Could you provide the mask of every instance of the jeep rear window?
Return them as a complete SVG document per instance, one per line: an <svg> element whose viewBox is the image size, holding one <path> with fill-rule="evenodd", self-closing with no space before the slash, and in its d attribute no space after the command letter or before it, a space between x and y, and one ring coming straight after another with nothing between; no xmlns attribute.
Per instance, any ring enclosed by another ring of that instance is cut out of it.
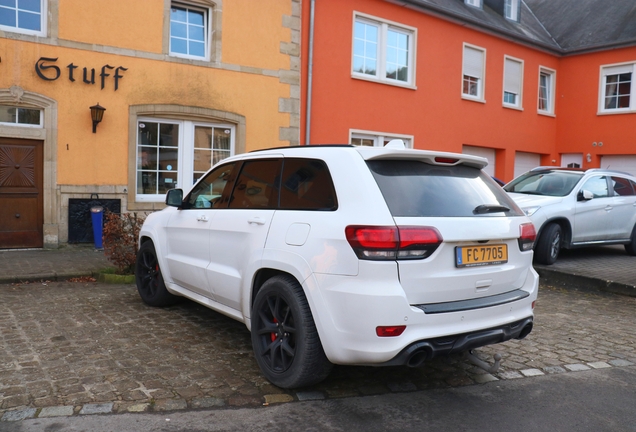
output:
<svg viewBox="0 0 636 432"><path fill-rule="evenodd" d="M404 160L373 160L367 162L390 210L394 217L475 217L520 216L524 214L506 193L484 172L478 169L461 165L457 166L437 166L418 161ZM478 211L484 208L490 208L494 211ZM505 207L510 210L501 210Z"/></svg>

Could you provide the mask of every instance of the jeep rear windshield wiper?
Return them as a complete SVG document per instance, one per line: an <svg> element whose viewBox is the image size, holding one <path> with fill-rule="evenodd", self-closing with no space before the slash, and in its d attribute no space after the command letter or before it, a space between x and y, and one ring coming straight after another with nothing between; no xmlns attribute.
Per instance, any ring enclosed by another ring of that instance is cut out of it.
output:
<svg viewBox="0 0 636 432"><path fill-rule="evenodd" d="M483 205L480 205L476 207L473 211L474 214L481 214L501 212L507 212L511 209L507 207L502 205L486 204Z"/></svg>

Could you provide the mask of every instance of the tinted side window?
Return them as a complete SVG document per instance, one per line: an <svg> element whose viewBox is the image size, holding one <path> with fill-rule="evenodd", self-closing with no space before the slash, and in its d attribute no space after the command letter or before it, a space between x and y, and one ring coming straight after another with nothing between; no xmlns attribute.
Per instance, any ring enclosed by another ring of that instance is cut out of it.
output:
<svg viewBox="0 0 636 432"><path fill-rule="evenodd" d="M229 163L215 169L206 175L194 186L187 199L184 208L208 209L215 208L226 208L229 194L233 182L233 178L232 174L236 168L235 163Z"/></svg>
<svg viewBox="0 0 636 432"><path fill-rule="evenodd" d="M280 175L282 163L282 159L264 159L262 160L254 160L245 162L237 179L230 201L229 208L238 209L256 208L265 209L273 209L277 208L278 202Z"/></svg>
<svg viewBox="0 0 636 432"><path fill-rule="evenodd" d="M367 162L373 174L393 216L400 217L475 217L519 216L524 214L506 193L486 174L478 169L465 166L452 166L448 167L431 165L417 161L380 160ZM480 206L503 206L510 210L482 214L475 210Z"/></svg>
<svg viewBox="0 0 636 432"><path fill-rule="evenodd" d="M284 163L283 174L281 187L280 206L281 209L296 210L335 210L337 206L335 190L331 176L327 167L323 161L315 159L305 159L285 158Z"/></svg>
<svg viewBox="0 0 636 432"><path fill-rule="evenodd" d="M624 178L618 177L611 177L611 182L613 189L615 195L621 196L625 196L634 195L634 190L631 185L629 180Z"/></svg>

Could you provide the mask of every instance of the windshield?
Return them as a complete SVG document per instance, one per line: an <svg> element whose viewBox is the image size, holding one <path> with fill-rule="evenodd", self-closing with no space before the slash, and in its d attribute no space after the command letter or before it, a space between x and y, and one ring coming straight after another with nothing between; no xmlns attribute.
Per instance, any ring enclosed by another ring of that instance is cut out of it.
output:
<svg viewBox="0 0 636 432"><path fill-rule="evenodd" d="M583 173L574 171L538 171L536 172L529 172L515 179L503 187L505 191L510 192L536 195L555 196L566 196L571 192L583 175Z"/></svg>

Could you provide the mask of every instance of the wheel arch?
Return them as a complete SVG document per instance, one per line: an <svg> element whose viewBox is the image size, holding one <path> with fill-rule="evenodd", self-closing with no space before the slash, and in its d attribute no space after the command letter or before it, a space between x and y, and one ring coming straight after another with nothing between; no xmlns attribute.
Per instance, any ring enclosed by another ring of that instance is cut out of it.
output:
<svg viewBox="0 0 636 432"><path fill-rule="evenodd" d="M565 217L555 217L545 221L542 225L537 233L536 237L537 241L543 233L544 229L550 225L554 223L558 224L561 228L563 237L562 248L569 248L571 243L572 237L572 227L570 221Z"/></svg>

